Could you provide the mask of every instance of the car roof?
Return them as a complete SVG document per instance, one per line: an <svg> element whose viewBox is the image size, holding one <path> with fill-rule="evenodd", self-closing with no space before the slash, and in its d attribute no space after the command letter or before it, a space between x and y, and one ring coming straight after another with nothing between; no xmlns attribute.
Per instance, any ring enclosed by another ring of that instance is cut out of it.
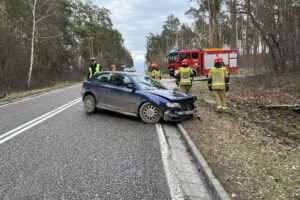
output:
<svg viewBox="0 0 300 200"><path fill-rule="evenodd" d="M131 76L142 75L146 76L143 74L135 72L131 72L117 71L103 71L99 73L115 73L128 75Z"/></svg>

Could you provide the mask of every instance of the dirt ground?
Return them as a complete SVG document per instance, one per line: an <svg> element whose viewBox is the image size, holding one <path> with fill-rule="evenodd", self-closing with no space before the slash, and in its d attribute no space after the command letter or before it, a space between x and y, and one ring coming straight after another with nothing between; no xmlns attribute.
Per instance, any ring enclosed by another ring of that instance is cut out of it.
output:
<svg viewBox="0 0 300 200"><path fill-rule="evenodd" d="M234 199L248 200L253 199L265 199L269 200L284 199L300 200L300 115L294 112L290 109L272 110L266 109L264 105L275 104L293 104L300 103L300 85L298 75L294 75L287 81L286 76L282 75L280 77L268 78L263 76L257 77L251 77L249 76L237 78L231 81L232 85L228 94L229 104L229 113L216 113L215 108L204 101L213 99L204 82L194 85L193 91L199 98L196 103L202 120L193 119L183 122L184 126L189 133L192 139L205 157L216 175L229 194Z"/></svg>

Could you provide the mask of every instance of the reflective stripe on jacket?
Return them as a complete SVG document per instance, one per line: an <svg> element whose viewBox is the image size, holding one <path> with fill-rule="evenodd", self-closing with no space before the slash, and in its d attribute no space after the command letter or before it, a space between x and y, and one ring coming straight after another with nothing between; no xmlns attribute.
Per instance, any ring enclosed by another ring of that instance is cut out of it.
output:
<svg viewBox="0 0 300 200"><path fill-rule="evenodd" d="M152 70L151 75L154 79L160 79L161 75L161 74L160 70L154 70L156 69Z"/></svg>
<svg viewBox="0 0 300 200"><path fill-rule="evenodd" d="M190 80L191 72L191 68L189 67L180 67L179 71L180 77L180 86L189 85L191 85L191 78Z"/></svg>
<svg viewBox="0 0 300 200"><path fill-rule="evenodd" d="M96 67L94 74L92 72L92 67L89 67L89 78L90 78L98 72L100 71L100 64L97 64Z"/></svg>
<svg viewBox="0 0 300 200"><path fill-rule="evenodd" d="M215 90L221 90L225 89L225 78L228 77L228 72L226 68L225 67L215 68L217 67L212 67L208 75L208 79L210 79L212 80L211 85L212 89Z"/></svg>

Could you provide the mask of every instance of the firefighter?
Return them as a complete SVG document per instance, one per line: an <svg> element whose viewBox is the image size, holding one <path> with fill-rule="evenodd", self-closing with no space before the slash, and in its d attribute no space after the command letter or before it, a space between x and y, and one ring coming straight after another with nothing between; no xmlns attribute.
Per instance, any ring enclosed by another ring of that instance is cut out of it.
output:
<svg viewBox="0 0 300 200"><path fill-rule="evenodd" d="M208 76L208 87L210 91L212 91L213 94L215 98L217 112L226 112L227 110L226 94L224 93L229 91L229 75L226 67L223 66L223 62L221 57L215 57L214 62L214 67L211 68L209 73Z"/></svg>
<svg viewBox="0 0 300 200"><path fill-rule="evenodd" d="M192 80L194 76L192 69L188 66L188 60L186 59L184 59L181 64L182 65L178 70L175 75L176 75L177 79L178 79L179 85L182 91L187 94L191 92L190 91L192 87Z"/></svg>
<svg viewBox="0 0 300 200"><path fill-rule="evenodd" d="M92 57L90 58L91 64L88 71L88 78L87 76L88 80L90 78L98 72L103 70L102 69L102 68L100 64L98 64L95 57Z"/></svg>
<svg viewBox="0 0 300 200"><path fill-rule="evenodd" d="M161 80L161 73L156 63L152 63L150 67L151 67L151 77L157 80Z"/></svg>

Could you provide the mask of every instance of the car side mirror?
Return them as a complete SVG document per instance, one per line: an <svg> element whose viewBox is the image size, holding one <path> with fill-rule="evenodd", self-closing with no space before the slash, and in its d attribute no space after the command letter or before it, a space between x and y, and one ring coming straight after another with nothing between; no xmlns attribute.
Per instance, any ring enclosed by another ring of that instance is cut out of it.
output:
<svg viewBox="0 0 300 200"><path fill-rule="evenodd" d="M133 93L136 89L134 84L132 83L128 83L127 86L128 89L132 89L132 91Z"/></svg>

